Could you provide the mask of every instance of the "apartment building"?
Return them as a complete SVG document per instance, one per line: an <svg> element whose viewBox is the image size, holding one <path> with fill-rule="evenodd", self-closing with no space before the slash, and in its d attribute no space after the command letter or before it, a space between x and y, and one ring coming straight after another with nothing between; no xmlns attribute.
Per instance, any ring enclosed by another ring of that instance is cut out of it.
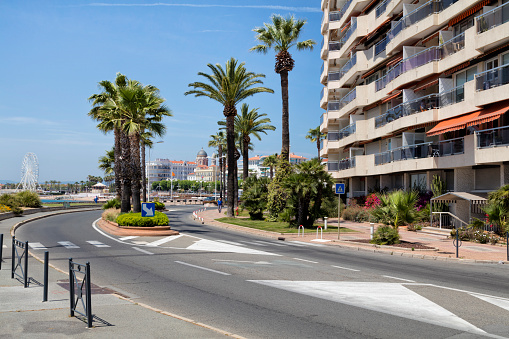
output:
<svg viewBox="0 0 509 339"><path fill-rule="evenodd" d="M263 161L269 156L263 156L257 155L248 159L248 168L251 175L255 175L258 177L270 177L270 171L269 167L263 166ZM289 162L294 165L299 164L310 159L302 156L297 155L292 152L289 155ZM243 166L242 158L238 162L238 167L239 179L242 178Z"/></svg>
<svg viewBox="0 0 509 339"><path fill-rule="evenodd" d="M156 159L153 161L147 162L146 168L146 172L148 180L147 182L150 186L153 182L157 181L174 179L179 180L186 180L189 174L194 172L197 166L197 162L183 161L178 161L166 159Z"/></svg>
<svg viewBox="0 0 509 339"><path fill-rule="evenodd" d="M363 196L376 189L409 189L416 186L424 186L429 189L434 175L441 176L450 192L468 192L471 200L509 183L509 92L509 0L373 0L322 0L323 20L321 26L323 37L321 56L323 62L320 80L324 86L320 97L320 105L326 112L321 115L320 128L328 136L323 140L320 153L327 161L327 168L336 181L346 183L349 197ZM459 198L451 210L458 215L469 216L468 203Z"/></svg>

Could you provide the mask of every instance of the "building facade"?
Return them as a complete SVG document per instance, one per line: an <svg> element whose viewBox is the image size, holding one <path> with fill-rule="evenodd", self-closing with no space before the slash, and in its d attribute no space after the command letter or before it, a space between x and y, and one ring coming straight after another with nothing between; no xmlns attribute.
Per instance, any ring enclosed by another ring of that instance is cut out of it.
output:
<svg viewBox="0 0 509 339"><path fill-rule="evenodd" d="M327 158L327 168L337 182L346 182L348 197L365 196L372 190L423 187L429 189L434 176L440 176L450 191L484 194L509 183L509 120L506 112L509 108L509 0L434 0L430 1L394 0L322 0L323 19L321 29L324 38L321 53L323 62L320 80L323 86L319 105L327 112L322 114L320 124L322 132L327 133L327 138L323 140L320 155ZM465 209L457 203L456 209Z"/></svg>
<svg viewBox="0 0 509 339"><path fill-rule="evenodd" d="M187 180L189 174L195 172L197 165L195 162L182 161L178 161L166 159L156 159L147 163L146 173L148 180L148 185L150 185L154 182L157 181L174 179L179 180Z"/></svg>
<svg viewBox="0 0 509 339"><path fill-rule="evenodd" d="M255 175L258 177L270 177L270 171L269 167L263 166L263 160L268 157L257 155L248 159L248 168L251 175ZM289 158L291 164L298 164L304 162L308 160L308 158L301 156L295 155L294 153L290 153ZM243 165L242 159L238 163L239 179L242 179Z"/></svg>

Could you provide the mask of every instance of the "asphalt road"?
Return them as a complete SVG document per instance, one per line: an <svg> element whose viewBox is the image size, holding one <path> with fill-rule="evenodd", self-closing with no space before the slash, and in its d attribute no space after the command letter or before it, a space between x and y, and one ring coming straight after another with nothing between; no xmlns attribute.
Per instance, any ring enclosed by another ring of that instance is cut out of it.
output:
<svg viewBox="0 0 509 339"><path fill-rule="evenodd" d="M22 226L16 233L17 238L30 241L34 253L49 250L52 264L66 270L69 256L78 262L90 261L92 269L92 283L111 288L137 301L249 338L434 338L450 338L509 337L509 268L505 265L464 264L400 257L345 249L327 245L282 241L235 232L194 222L190 216L193 206L172 208L169 213L171 227L181 232L180 237L113 237L100 232L93 224L101 212L72 213L39 220Z"/></svg>

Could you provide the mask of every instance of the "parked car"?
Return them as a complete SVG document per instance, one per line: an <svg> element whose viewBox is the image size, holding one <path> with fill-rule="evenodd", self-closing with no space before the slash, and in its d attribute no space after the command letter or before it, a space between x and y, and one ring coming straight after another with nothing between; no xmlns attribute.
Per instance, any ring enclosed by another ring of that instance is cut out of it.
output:
<svg viewBox="0 0 509 339"><path fill-rule="evenodd" d="M203 199L203 203L215 203L216 201L214 197L206 197Z"/></svg>

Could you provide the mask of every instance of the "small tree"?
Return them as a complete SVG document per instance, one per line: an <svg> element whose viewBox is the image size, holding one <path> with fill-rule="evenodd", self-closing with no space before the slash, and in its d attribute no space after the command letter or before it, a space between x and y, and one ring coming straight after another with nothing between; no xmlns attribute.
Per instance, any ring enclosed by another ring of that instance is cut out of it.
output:
<svg viewBox="0 0 509 339"><path fill-rule="evenodd" d="M269 211L269 217L266 219L269 221L276 221L279 214L285 209L286 205L286 201L288 197L287 192L283 186L283 182L287 179L291 172L291 167L290 163L286 161L281 158L278 158L276 169L276 175L270 183L268 188L269 192L267 199L268 200L267 207Z"/></svg>
<svg viewBox="0 0 509 339"><path fill-rule="evenodd" d="M244 190L241 199L243 202L242 207L248 210L251 219L256 220L263 220L263 213L266 207L267 203L268 187L269 183L269 179L264 177L258 178L254 176L246 178L243 184L243 188Z"/></svg>

